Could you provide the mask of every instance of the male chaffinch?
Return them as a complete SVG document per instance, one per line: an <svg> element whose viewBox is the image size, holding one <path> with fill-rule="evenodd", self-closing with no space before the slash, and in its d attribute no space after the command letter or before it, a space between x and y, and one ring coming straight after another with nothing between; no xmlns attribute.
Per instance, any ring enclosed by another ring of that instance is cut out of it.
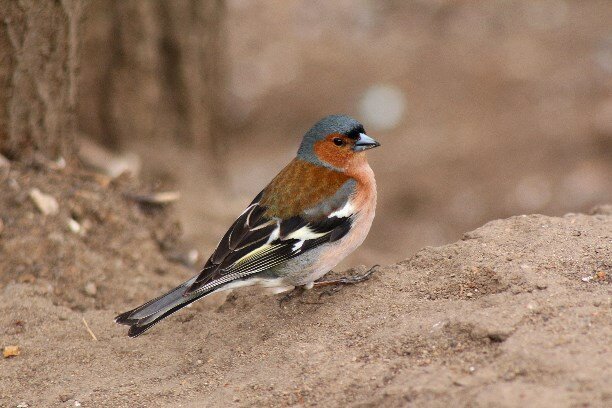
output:
<svg viewBox="0 0 612 408"><path fill-rule="evenodd" d="M300 286L309 289L324 275L363 243L370 229L375 213L377 195L375 179L364 152L381 144L366 135L363 126L353 118L341 115L330 115L317 122L304 136L296 156L256 197L225 234L200 273L167 293L115 318L115 322L130 326L129 337L137 337L164 318L193 302L212 293L257 284L269 288L278 293ZM333 281L347 283L363 280L350 278Z"/></svg>

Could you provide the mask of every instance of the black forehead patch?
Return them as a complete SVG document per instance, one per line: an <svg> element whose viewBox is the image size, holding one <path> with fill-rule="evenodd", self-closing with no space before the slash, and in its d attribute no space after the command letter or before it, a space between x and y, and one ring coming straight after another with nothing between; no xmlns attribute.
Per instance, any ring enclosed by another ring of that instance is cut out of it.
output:
<svg viewBox="0 0 612 408"><path fill-rule="evenodd" d="M346 134L347 137L354 140L358 140L360 136L361 133L365 133L365 131L362 125L360 124L355 127L354 127L349 131Z"/></svg>

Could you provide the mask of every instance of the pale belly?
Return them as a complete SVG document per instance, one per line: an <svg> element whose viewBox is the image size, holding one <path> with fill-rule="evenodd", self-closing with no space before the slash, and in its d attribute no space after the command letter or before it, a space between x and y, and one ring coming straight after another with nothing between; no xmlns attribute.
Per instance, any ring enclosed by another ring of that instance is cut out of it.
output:
<svg viewBox="0 0 612 408"><path fill-rule="evenodd" d="M282 284L295 286L306 285L315 281L323 276L330 271L363 243L368 234L374 218L375 212L375 206L371 206L369 211L357 215L354 221L352 230L338 241L324 245L288 262L283 268Z"/></svg>

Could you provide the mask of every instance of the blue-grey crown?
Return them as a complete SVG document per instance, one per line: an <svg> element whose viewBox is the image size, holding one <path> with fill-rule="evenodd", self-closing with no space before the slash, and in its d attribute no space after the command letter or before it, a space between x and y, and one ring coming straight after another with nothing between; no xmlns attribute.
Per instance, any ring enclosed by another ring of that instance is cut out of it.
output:
<svg viewBox="0 0 612 408"><path fill-rule="evenodd" d="M329 115L318 121L304 136L298 151L297 156L300 158L317 164L326 165L325 163L320 162L314 153L314 144L318 141L322 140L330 134L335 133L343 134L347 135L356 132L364 132L363 127L358 121L351 117L344 115Z"/></svg>

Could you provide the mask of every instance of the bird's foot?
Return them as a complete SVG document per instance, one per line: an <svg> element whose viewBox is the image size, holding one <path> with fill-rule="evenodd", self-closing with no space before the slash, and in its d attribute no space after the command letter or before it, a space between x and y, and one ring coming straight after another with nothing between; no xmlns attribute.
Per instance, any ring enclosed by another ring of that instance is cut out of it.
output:
<svg viewBox="0 0 612 408"><path fill-rule="evenodd" d="M279 307L283 307L284 304L290 301L296 297L302 295L305 290L306 289L302 286L298 286L288 292L278 300L279 306Z"/></svg>
<svg viewBox="0 0 612 408"><path fill-rule="evenodd" d="M336 279L319 281L314 282L314 287L320 287L334 285L332 286L336 286L329 291L322 292L320 296L326 295L330 295L340 290L341 286L342 285L359 283L368 280L375 271L380 265L373 265L368 271L361 275L344 277Z"/></svg>

